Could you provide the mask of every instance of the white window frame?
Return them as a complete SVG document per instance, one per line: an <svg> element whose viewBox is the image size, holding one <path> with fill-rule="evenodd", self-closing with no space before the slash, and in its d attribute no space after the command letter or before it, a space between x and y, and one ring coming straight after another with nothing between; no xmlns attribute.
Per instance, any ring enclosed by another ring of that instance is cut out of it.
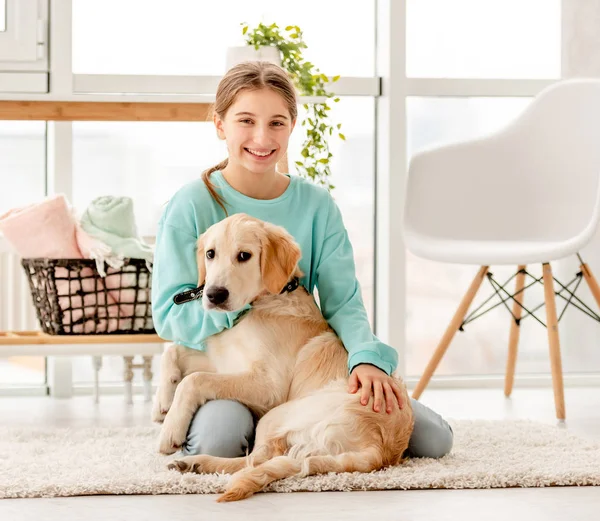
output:
<svg viewBox="0 0 600 521"><path fill-rule="evenodd" d="M0 71L46 71L48 64L47 56L48 52L47 38L48 16L48 0L6 0L6 31L0 31Z"/></svg>
<svg viewBox="0 0 600 521"><path fill-rule="evenodd" d="M48 87L48 0L6 0L6 31L0 31L0 93L48 93Z"/></svg>

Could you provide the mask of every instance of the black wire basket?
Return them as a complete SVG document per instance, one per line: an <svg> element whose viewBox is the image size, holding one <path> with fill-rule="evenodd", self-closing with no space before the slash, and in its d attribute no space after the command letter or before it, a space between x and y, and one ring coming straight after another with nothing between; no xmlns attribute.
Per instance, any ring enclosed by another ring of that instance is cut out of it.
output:
<svg viewBox="0 0 600 521"><path fill-rule="evenodd" d="M28 279L33 301L41 328L46 334L57 335L132 334L142 334L155 333L152 319L151 304L151 272L145 260L141 259L125 259L123 266L119 268L106 267L106 276L101 276L97 269L95 259L68 259L24 258L21 262Z"/></svg>

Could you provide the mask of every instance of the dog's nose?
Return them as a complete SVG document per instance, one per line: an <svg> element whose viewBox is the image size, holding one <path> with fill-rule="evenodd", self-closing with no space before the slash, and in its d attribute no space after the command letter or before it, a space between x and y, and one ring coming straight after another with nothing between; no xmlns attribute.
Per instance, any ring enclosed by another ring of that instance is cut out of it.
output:
<svg viewBox="0 0 600 521"><path fill-rule="evenodd" d="M229 297L229 292L226 288L222 287L212 287L207 290L205 294L208 299L212 304L217 305L224 303Z"/></svg>

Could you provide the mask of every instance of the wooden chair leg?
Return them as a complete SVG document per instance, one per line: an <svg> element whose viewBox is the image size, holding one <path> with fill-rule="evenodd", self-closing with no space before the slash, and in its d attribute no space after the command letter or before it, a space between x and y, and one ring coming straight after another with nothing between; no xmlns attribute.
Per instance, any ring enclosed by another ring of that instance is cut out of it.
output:
<svg viewBox="0 0 600 521"><path fill-rule="evenodd" d="M587 284L599 307L600 307L600 287L595 277L586 263L581 263L581 270L583 274Z"/></svg>
<svg viewBox="0 0 600 521"><path fill-rule="evenodd" d="M548 336L550 352L550 359L555 403L556 415L559 420L564 420L566 416L565 411L564 389L559 337L555 295L552 271L549 263L543 263L543 280L545 299Z"/></svg>
<svg viewBox="0 0 600 521"><path fill-rule="evenodd" d="M456 332L460 327L475 296L488 270L488 266L482 266L465 294L460 304L424 372L412 394L413 399L418 399L426 387L434 372L445 353Z"/></svg>
<svg viewBox="0 0 600 521"><path fill-rule="evenodd" d="M525 264L518 266L518 272L516 279L515 295L512 308L512 312L515 318L511 319L511 326L509 340L509 346L506 370L504 394L507 398L511 395L513 387L516 363L520 331L520 326L519 322L522 314L522 309L521 305L523 301L524 293L523 289L525 281Z"/></svg>

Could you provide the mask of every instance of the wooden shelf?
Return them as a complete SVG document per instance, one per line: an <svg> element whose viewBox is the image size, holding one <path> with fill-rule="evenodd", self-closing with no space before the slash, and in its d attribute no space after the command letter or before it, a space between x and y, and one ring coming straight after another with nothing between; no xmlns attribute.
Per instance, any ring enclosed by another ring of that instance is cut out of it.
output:
<svg viewBox="0 0 600 521"><path fill-rule="evenodd" d="M110 334L104 335L51 335L38 331L0 331L0 345L19 345L44 344L48 345L101 344L120 344L164 343L169 342L154 334L146 334L114 335Z"/></svg>
<svg viewBox="0 0 600 521"><path fill-rule="evenodd" d="M115 102L105 101L101 102L83 101L22 101L0 100L0 120L31 120L54 121L165 121L169 122L178 121L210 121L212 104L206 103L179 103L157 102L153 103L139 102Z"/></svg>

